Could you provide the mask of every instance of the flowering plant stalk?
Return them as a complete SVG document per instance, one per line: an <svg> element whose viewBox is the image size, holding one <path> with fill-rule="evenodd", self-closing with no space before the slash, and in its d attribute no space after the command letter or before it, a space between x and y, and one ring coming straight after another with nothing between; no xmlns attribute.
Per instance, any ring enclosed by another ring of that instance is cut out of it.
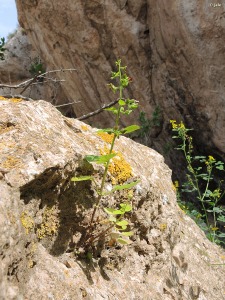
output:
<svg viewBox="0 0 225 300"><path fill-rule="evenodd" d="M131 189L140 182L138 180L133 182L116 185L114 185L110 191L105 191L105 186L107 175L112 159L118 155L114 152L115 141L122 135L127 134L135 131L141 128L137 125L133 125L123 128L120 127L120 120L122 115L128 115L134 111L138 106L138 101L134 100L135 99L124 98L123 93L124 89L129 85L131 79L126 72L126 66L121 66L121 59L116 62L117 71L112 73L111 79L118 82L118 86L110 82L109 86L113 93L118 94L118 105L105 109L115 115L115 122L114 127L100 130L97 133L104 133L108 134L112 137L108 153L99 156L93 155L87 155L84 159L90 163L102 164L104 168L103 174L100 186L97 186L96 182L93 176L87 176L73 177L71 180L76 182L81 181L90 180L96 185L97 197L86 233L84 240L85 248L89 248L98 240L103 237L110 235L110 238L121 244L129 244L130 242L129 237L133 234L131 231L127 231L129 225L128 221L124 218L124 215L132 210L132 205L128 202L119 204L120 208L113 208L103 207L103 211L109 216L107 221L104 222L109 226L99 231L96 228L96 223L98 223L96 216L96 212L99 210L103 197L111 194L117 191Z"/></svg>
<svg viewBox="0 0 225 300"><path fill-rule="evenodd" d="M172 130L175 134L173 138L181 140L181 144L175 149L182 151L185 157L187 164L187 181L182 185L183 187L182 192L196 193L199 203L200 201L202 212L204 213L200 215L204 218L206 224L206 228L202 228L206 233L207 237L213 242L218 243L225 243L222 238L225 238L225 233L220 232L218 225L218 222L225 222L225 210L219 203L224 193L221 188L221 183L220 181L216 189L210 190L214 179L213 174L216 169L220 171L224 171L224 163L216 160L213 156L193 156L193 146L192 137L188 134L191 129L186 128L182 121L179 125L175 120L171 120Z"/></svg>

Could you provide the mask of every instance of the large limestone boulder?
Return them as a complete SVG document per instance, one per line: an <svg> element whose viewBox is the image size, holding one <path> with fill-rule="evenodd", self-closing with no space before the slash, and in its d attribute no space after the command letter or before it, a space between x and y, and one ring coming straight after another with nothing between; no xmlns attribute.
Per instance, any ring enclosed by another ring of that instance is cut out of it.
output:
<svg viewBox="0 0 225 300"><path fill-rule="evenodd" d="M121 152L119 170L125 169L123 180L137 178L141 180L138 187L134 188L132 198L133 210L127 216L134 233L131 244L123 247L110 244L107 238L96 245L92 262L76 255L75 250L90 218L96 195L90 182L73 183L70 178L77 174L92 174L98 178L102 173L102 168L97 165L85 164L83 159L86 154L97 154L108 145L103 136L97 135L96 130L77 120L64 117L51 104L44 101L22 101L14 99L2 99L0 103L0 225L0 299L8 300L17 299L54 300L78 299L101 299L118 300L122 299L181 300L189 299L214 300L225 299L225 273L224 264L225 254L222 249L208 241L196 224L178 208L171 180L171 171L164 163L162 155L123 136L116 143L116 151ZM122 201L127 201L127 193L122 191L111 198L104 198L102 205L115 206ZM109 173L106 184L111 187L112 181ZM132 171L132 175L126 177L126 168ZM99 211L99 218L105 217L103 211Z"/></svg>
<svg viewBox="0 0 225 300"><path fill-rule="evenodd" d="M75 114L79 116L94 110L112 99L107 90L108 75L112 68L115 60L120 57L129 68L129 73L133 80L133 85L129 91L129 96L141 101L140 109L144 111L150 116L157 106L161 108L163 119L153 142L155 147L162 153L168 138L167 135L169 119L184 120L188 127L194 127L197 141L203 148L210 147L212 154L216 153L224 157L225 128L224 124L224 89L225 85L224 66L225 55L224 48L225 24L223 3L214 3L207 1L183 0L179 1L169 0L164 1L148 0L100 0L90 1L76 0L54 1L42 0L38 1L22 0L16 0L20 24L28 33L30 40L50 68L64 68L73 67L77 69L77 73L66 75L66 83L62 86L68 97L81 101L80 105L74 105ZM103 124L111 116L100 115L93 120L99 124Z"/></svg>

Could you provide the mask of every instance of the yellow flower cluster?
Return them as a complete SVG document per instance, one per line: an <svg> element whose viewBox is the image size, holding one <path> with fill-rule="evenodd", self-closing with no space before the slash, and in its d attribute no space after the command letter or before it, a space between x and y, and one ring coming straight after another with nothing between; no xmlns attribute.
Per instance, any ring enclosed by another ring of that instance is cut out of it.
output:
<svg viewBox="0 0 225 300"><path fill-rule="evenodd" d="M208 156L208 160L211 162L216 160L215 159L213 156Z"/></svg>
<svg viewBox="0 0 225 300"><path fill-rule="evenodd" d="M183 122L181 120L181 122L177 124L176 121L177 120L170 120L170 122L172 126L173 129L180 129L178 128L183 129L185 129L185 126Z"/></svg>
<svg viewBox="0 0 225 300"><path fill-rule="evenodd" d="M172 186L174 191L177 191L179 187L179 182L178 181L174 181L173 185Z"/></svg>
<svg viewBox="0 0 225 300"><path fill-rule="evenodd" d="M211 165L214 161L215 163L215 158L212 156L208 156L208 160L204 163L207 165Z"/></svg>

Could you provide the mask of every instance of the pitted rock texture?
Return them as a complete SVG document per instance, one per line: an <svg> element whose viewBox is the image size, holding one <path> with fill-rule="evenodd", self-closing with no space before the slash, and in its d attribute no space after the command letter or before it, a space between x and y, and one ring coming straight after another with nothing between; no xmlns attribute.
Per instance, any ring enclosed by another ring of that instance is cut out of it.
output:
<svg viewBox="0 0 225 300"><path fill-rule="evenodd" d="M140 110L145 111L150 118L157 105L161 108L163 119L152 141L152 133L148 133L149 137L148 145L152 145L162 153L168 136L168 124L170 119L184 120L186 125L195 129L198 145L202 145L202 149L209 149L212 154L216 153L224 157L225 130L224 125L224 89L225 85L224 66L225 54L224 47L225 25L225 7L223 3L201 0L180 1L168 0L157 1L153 0L132 0L56 1L38 0L40 1L16 0L20 23L27 31L31 42L40 53L46 63L50 68L69 67L77 68L77 74L66 74L66 81L63 88L68 97L82 102L73 107L76 115L80 116L88 112L93 111L114 98L110 95L106 85L109 81L109 74L113 67L116 58L122 58L123 63L128 66L130 75L133 79L133 83L130 88L128 94L140 101ZM92 121L103 126L111 117L106 114L95 117ZM133 119L138 119L136 114Z"/></svg>
<svg viewBox="0 0 225 300"><path fill-rule="evenodd" d="M122 136L116 143L114 151L120 151L132 170L134 180L138 178L142 181L133 191L132 204L134 209L127 216L134 233L131 245L122 247L110 244L107 238L97 244L92 263L74 254L79 240L86 229L96 198L94 188L89 181L75 183L70 180L73 176L92 174L98 183L103 170L99 165L85 163L84 156L88 154L99 155L100 150L110 146L97 134L96 130L77 120L64 117L50 104L44 101L14 101L8 100L0 100L0 191L0 300L25 299L53 299L57 300L76 299L101 299L118 300L122 299L181 300L189 299L220 300L225 298L225 270L223 266L225 254L221 248L209 242L195 223L180 210L176 203L176 197L172 186L170 169L164 164L163 157L155 151ZM127 201L127 191L121 191L103 199L102 205L116 206L122 201ZM112 186L111 175L107 175L107 185ZM98 218L106 218L104 212L100 209Z"/></svg>

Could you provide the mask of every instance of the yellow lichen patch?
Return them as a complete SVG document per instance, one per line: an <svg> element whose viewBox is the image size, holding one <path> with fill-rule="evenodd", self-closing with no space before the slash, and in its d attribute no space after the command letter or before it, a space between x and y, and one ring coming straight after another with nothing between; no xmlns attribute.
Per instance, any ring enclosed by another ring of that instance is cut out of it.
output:
<svg viewBox="0 0 225 300"><path fill-rule="evenodd" d="M23 101L23 99L19 98L10 98L9 101L16 103Z"/></svg>
<svg viewBox="0 0 225 300"><path fill-rule="evenodd" d="M37 229L37 235L39 239L41 239L47 236L51 236L55 234L57 232L59 225L58 214L55 206L51 207L53 208L46 208L43 214L43 220L41 225L40 228Z"/></svg>
<svg viewBox="0 0 225 300"><path fill-rule="evenodd" d="M6 142L0 142L0 150L2 150L6 148L9 149L10 148L11 149L15 147L17 145L14 143L10 143L8 140L6 144Z"/></svg>
<svg viewBox="0 0 225 300"><path fill-rule="evenodd" d="M113 137L114 139L114 134L109 134L105 132L98 132L97 135L104 141L108 143L112 143Z"/></svg>
<svg viewBox="0 0 225 300"><path fill-rule="evenodd" d="M17 165L21 163L21 161L19 159L12 156L8 156L10 157L6 157L8 158L2 163L0 165L2 168L11 169L15 167Z"/></svg>
<svg viewBox="0 0 225 300"><path fill-rule="evenodd" d="M34 264L34 261L31 259L29 259L27 265L28 268L33 268Z"/></svg>
<svg viewBox="0 0 225 300"><path fill-rule="evenodd" d="M81 125L81 129L84 131L88 131L89 129L87 125Z"/></svg>
<svg viewBox="0 0 225 300"><path fill-rule="evenodd" d="M5 98L4 96L0 96L0 100L4 100L9 101L16 103L23 101L23 99L19 98Z"/></svg>
<svg viewBox="0 0 225 300"><path fill-rule="evenodd" d="M163 230L167 229L167 224L166 223L162 223L159 225L159 229L162 231L165 231Z"/></svg>
<svg viewBox="0 0 225 300"><path fill-rule="evenodd" d="M118 152L116 156L111 159L111 162L108 169L111 175L111 179L113 184L121 184L125 182L130 178L133 176L132 171L132 169L130 165L125 159L122 154L123 153ZM100 150L101 155L104 155L109 153L109 150L105 145L104 148ZM112 151L112 153L115 153L115 151Z"/></svg>
<svg viewBox="0 0 225 300"><path fill-rule="evenodd" d="M34 222L32 217L30 216L29 216L28 212L24 211L21 215L20 219L23 227L25 228L26 232L26 234L29 234L34 227Z"/></svg>

